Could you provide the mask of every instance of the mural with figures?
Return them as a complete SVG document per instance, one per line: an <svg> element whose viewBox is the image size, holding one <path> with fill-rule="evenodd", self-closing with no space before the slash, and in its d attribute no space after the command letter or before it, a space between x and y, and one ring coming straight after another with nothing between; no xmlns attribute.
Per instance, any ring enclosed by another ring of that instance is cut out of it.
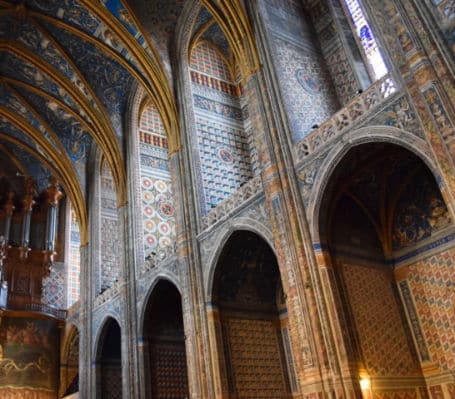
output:
<svg viewBox="0 0 455 399"><path fill-rule="evenodd" d="M145 256L156 254L173 243L175 236L175 211L173 203L173 195L169 165L166 135L157 108L150 104L145 107L141 116L139 132L142 206L142 215L144 239L144 250Z"/></svg>
<svg viewBox="0 0 455 399"><path fill-rule="evenodd" d="M58 350L59 332L56 322L52 320L4 317L0 319L1 324L0 335L0 397L6 399L32 398L37 399L53 399L57 398L58 380L58 365L59 357Z"/></svg>
<svg viewBox="0 0 455 399"><path fill-rule="evenodd" d="M392 237L394 250L412 245L423 239L427 238L438 231L450 225L451 221L449 213L438 188L434 182L434 179L423 179L418 175L408 184L408 188L403 196L399 200L395 214Z"/></svg>

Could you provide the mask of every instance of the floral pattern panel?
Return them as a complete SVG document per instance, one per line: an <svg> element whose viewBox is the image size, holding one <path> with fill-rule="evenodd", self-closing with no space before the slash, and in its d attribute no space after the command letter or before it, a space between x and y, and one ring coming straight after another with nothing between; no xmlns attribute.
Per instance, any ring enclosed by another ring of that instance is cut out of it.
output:
<svg viewBox="0 0 455 399"><path fill-rule="evenodd" d="M157 109L152 105L148 105L144 110L141 116L139 133L140 151L141 185L143 231L144 237L144 252L146 257L160 252L174 241L175 235L175 212L173 202L173 195L168 158L168 145L164 128Z"/></svg>

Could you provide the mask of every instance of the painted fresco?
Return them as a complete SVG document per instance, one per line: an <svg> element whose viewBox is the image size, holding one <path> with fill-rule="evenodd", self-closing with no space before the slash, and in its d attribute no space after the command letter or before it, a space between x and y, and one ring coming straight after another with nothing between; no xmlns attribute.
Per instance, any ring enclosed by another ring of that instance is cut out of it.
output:
<svg viewBox="0 0 455 399"><path fill-rule="evenodd" d="M198 189L202 193L200 206L203 214L207 213L254 176L252 157L253 148L249 126L247 106L242 108L242 99L240 95L240 89L232 75L230 66L225 62L218 48L207 42L202 42L192 49L190 64L190 74L192 85L193 102L199 158L200 162Z"/></svg>
<svg viewBox="0 0 455 399"><path fill-rule="evenodd" d="M176 235L175 224L175 210L173 202L173 192L168 157L168 145L165 130L156 107L149 105L144 110L141 116L138 135L139 139L142 207L142 217L144 240L144 252L146 256L160 252L173 243Z"/></svg>
<svg viewBox="0 0 455 399"><path fill-rule="evenodd" d="M260 11L267 27L267 34L272 57L275 65L283 101L287 109L293 142L300 142L312 129L314 125L320 124L329 118L339 107L335 89L327 70L323 62L323 58L310 26L305 20L303 6L290 0L281 1L275 0L268 0L260 3Z"/></svg>
<svg viewBox="0 0 455 399"><path fill-rule="evenodd" d="M55 321L25 318L18 318L2 317L1 321L0 334L0 397L4 399L14 398L35 399L48 399L55 398L58 387L58 362L59 356L58 351L59 333Z"/></svg>
<svg viewBox="0 0 455 399"><path fill-rule="evenodd" d="M392 240L394 250L412 245L421 240L429 237L436 232L448 226L451 222L448 210L441 196L440 192L433 179L424 179L418 175L413 180L399 201L395 217Z"/></svg>

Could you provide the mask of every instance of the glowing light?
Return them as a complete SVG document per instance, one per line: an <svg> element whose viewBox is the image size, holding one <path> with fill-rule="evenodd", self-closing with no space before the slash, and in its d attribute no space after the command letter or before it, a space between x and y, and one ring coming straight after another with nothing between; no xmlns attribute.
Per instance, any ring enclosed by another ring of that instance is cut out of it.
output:
<svg viewBox="0 0 455 399"><path fill-rule="evenodd" d="M366 390L370 389L370 379L366 377L364 377L360 379L360 384L361 390Z"/></svg>
<svg viewBox="0 0 455 399"><path fill-rule="evenodd" d="M389 72L385 64L382 56L370 27L367 22L358 0L344 0L349 12L357 35L359 39L365 55L375 76L375 80L379 79Z"/></svg>

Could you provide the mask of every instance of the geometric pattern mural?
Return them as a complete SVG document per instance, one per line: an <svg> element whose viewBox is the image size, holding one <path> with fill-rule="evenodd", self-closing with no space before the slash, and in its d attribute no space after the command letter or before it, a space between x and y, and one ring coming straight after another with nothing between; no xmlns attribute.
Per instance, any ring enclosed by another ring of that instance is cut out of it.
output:
<svg viewBox="0 0 455 399"><path fill-rule="evenodd" d="M368 372L371 376L409 376L415 374L419 367L410 350L406 332L400 315L397 301L392 289L392 278L390 269L377 267L356 265L343 263L342 270L347 290L349 301L360 343L363 361Z"/></svg>
<svg viewBox="0 0 455 399"><path fill-rule="evenodd" d="M241 398L280 398L287 397L286 386L282 368L282 361L280 357L280 350L277 330L272 321L234 318L229 318L226 327L228 334L227 338L235 384L235 390Z"/></svg>
<svg viewBox="0 0 455 399"><path fill-rule="evenodd" d="M107 289L117 280L119 275L118 252L119 245L118 240L118 220L116 194L113 178L108 164L104 160L101 167L101 185L100 189L101 201L101 216L100 220L101 226L101 268L100 272L101 282L101 291Z"/></svg>
<svg viewBox="0 0 455 399"><path fill-rule="evenodd" d="M240 89L233 79L230 69L222 55L212 44L202 41L192 49L190 67L190 76L192 84L193 102L195 116L197 140L200 163L200 175L201 186L199 190L203 194L201 209L204 214L216 206L253 177L253 172L251 155L252 149L252 141L246 129L248 118L247 108L243 108L240 99Z"/></svg>
<svg viewBox="0 0 455 399"><path fill-rule="evenodd" d="M336 112L339 107L332 81L324 65L322 56L310 28L306 23L302 3L289 0L270 0L262 2L261 12L265 22L271 52L284 105L287 109L289 123L294 144L300 141L312 130L314 125L319 125Z"/></svg>
<svg viewBox="0 0 455 399"><path fill-rule="evenodd" d="M431 362L442 370L455 370L455 253L455 249L452 248L425 258L412 265L406 279L417 311L417 315L430 356Z"/></svg>
<svg viewBox="0 0 455 399"><path fill-rule="evenodd" d="M173 203L173 196L168 157L168 145L165 131L157 109L151 105L147 105L141 116L139 129L141 181L142 215L144 239L144 250L145 256L162 251L166 247L172 244L175 238L175 211Z"/></svg>
<svg viewBox="0 0 455 399"><path fill-rule="evenodd" d="M59 309L65 309L66 305L65 278L65 270L64 263L59 262L55 262L50 269L49 275L43 278L43 288L41 301L46 304Z"/></svg>

